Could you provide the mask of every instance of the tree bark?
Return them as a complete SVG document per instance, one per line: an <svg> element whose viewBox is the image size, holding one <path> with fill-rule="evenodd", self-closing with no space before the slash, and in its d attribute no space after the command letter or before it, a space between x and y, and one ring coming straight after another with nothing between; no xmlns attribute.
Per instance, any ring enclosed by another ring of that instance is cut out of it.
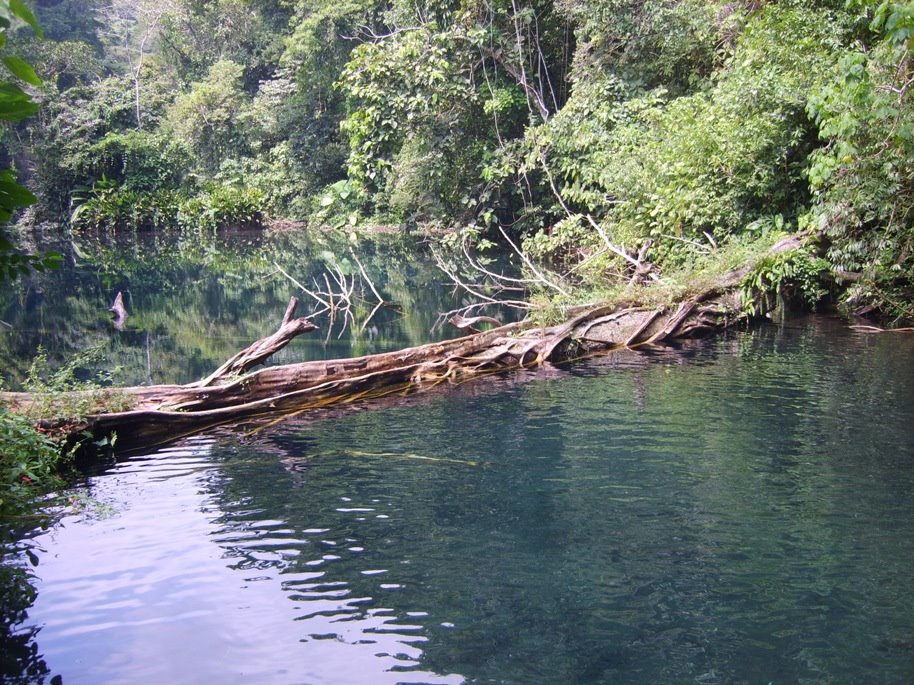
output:
<svg viewBox="0 0 914 685"><path fill-rule="evenodd" d="M316 328L309 320L293 318L297 301L292 297L278 331L235 355L206 379L186 385L137 386L119 390L131 400L132 410L94 414L82 422L43 422L47 429L63 426L71 439L88 430L97 439L117 433L119 448L151 447L217 426L244 421L274 419L283 415L340 406L373 399L425 391L443 384L611 351L657 344L703 335L746 320L737 289L751 266L725 274L715 285L673 306L650 307L634 303L589 305L571 309L566 322L544 327L527 321L504 325L467 336L386 353L347 359L315 361L266 368L248 372L298 335ZM4 393L0 399L26 410L32 399L25 393ZM775 245L768 254L786 251L799 246L799 239L793 236Z"/></svg>

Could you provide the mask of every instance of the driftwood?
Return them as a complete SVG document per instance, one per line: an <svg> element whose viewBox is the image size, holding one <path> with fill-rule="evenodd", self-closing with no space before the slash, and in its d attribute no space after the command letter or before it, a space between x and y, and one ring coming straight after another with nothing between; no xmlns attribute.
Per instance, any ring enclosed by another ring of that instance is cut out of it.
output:
<svg viewBox="0 0 914 685"><path fill-rule="evenodd" d="M570 311L566 322L550 326L539 326L528 321L513 323L459 338L386 353L348 359L306 362L248 371L291 341L294 337L315 328L310 321L294 318L296 299L291 300L278 331L238 353L207 378L192 384L130 387L119 390L132 403L132 410L96 414L81 424L66 427L73 437L88 429L97 439L117 433L119 446L134 447L156 445L220 425L252 420L271 420L281 416L415 392L479 376L574 359L616 349L653 345L697 336L730 326L746 318L737 291L750 266L728 273L713 286L671 307L640 306L636 303L583 306ZM0 399L26 409L31 398L26 394L6 393ZM782 252L799 246L799 238L787 238L772 248L772 252Z"/></svg>
<svg viewBox="0 0 914 685"><path fill-rule="evenodd" d="M454 314L448 319L448 323L460 330L472 333L478 333L482 331L475 324L482 323L490 323L500 327L504 324L501 321L493 317L485 316L465 317L460 314Z"/></svg>
<svg viewBox="0 0 914 685"><path fill-rule="evenodd" d="M299 301L293 296L288 305L279 328L273 335L258 341L234 355L208 377L190 385L190 387L207 387L229 376L235 376L245 373L250 369L263 363L271 356L283 348L295 337L303 333L314 330L318 327L306 318L293 318Z"/></svg>
<svg viewBox="0 0 914 685"><path fill-rule="evenodd" d="M128 317L128 313L124 301L122 292L118 291L112 305L109 310L113 315L113 326L119 331L123 330Z"/></svg>

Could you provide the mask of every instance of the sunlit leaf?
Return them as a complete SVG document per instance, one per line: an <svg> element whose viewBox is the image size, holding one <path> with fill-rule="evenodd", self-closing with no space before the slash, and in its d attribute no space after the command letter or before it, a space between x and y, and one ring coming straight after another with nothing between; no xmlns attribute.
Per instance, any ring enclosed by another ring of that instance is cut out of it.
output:
<svg viewBox="0 0 914 685"><path fill-rule="evenodd" d="M39 38L43 37L43 33L37 20L31 9L24 4L21 0L10 0L9 5L10 9L13 14L27 23L34 31Z"/></svg>
<svg viewBox="0 0 914 685"><path fill-rule="evenodd" d="M3 62L12 73L20 79L32 85L38 86L42 85L42 81L35 72L33 68L24 60L15 56L7 56L3 58Z"/></svg>

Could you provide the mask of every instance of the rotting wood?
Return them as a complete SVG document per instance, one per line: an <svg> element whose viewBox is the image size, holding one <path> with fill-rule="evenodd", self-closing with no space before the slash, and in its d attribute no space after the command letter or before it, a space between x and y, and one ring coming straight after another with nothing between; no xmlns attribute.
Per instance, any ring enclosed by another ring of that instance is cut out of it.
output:
<svg viewBox="0 0 914 685"><path fill-rule="evenodd" d="M150 447L214 427L244 421L267 421L290 415L427 390L445 383L461 382L474 377L553 363L618 349L654 345L703 334L745 320L736 291L751 266L730 272L709 288L672 307L602 304L573 308L566 322L544 327L529 321L512 323L462 337L396 351L348 359L303 362L248 371L302 333L316 328L308 319L294 319L296 300L292 298L277 332L239 352L207 378L187 385L141 386L118 390L134 402L132 410L97 414L78 424L64 424L72 438L87 430L97 438L118 434L118 444L127 447ZM26 410L31 399L26 393L4 393L0 399ZM768 254L799 247L799 238L793 237L777 243ZM53 422L46 422L44 427L53 428Z"/></svg>

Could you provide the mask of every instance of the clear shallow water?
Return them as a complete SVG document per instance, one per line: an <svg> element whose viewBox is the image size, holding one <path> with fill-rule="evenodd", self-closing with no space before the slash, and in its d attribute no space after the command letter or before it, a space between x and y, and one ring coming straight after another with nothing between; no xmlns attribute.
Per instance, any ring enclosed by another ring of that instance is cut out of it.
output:
<svg viewBox="0 0 914 685"><path fill-rule="evenodd" d="M251 435L219 433L126 461L88 480L87 491L101 506L65 517L60 528L34 540L38 553L38 598L24 627L40 627L35 641L48 667L66 683L217 682L329 684L418 683L909 683L914 677L914 337L852 333L821 319L728 336L674 350L605 357L562 369L481 381L395 406L358 410L322 422L306 416Z"/></svg>

